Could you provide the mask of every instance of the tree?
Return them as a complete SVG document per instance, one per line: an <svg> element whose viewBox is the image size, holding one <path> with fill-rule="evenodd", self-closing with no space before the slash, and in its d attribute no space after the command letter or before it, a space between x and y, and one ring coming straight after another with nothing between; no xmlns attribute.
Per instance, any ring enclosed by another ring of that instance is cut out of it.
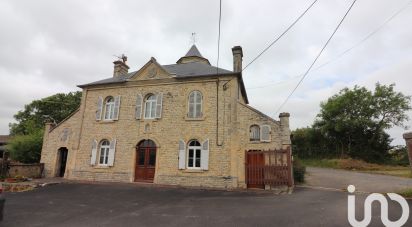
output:
<svg viewBox="0 0 412 227"><path fill-rule="evenodd" d="M18 112L14 117L17 123L9 123L10 133L13 137L7 147L7 149L10 153L10 157L14 160L26 163L32 163L40 161L40 156L43 139L44 125L45 121L51 121L57 124L67 117L79 107L82 93L78 91L79 92L71 92L66 94L60 93L39 100L35 100L25 106L24 110Z"/></svg>
<svg viewBox="0 0 412 227"><path fill-rule="evenodd" d="M411 109L410 102L411 97L394 91L394 83L388 86L377 83L374 92L370 91L363 87L356 86L352 89L345 88L325 102L321 104L321 109L313 126L316 129L320 130L324 138L338 145L338 149L342 157L347 156L359 158L363 159L367 161L382 162L387 158L391 140L385 130L395 126L403 126L408 119L406 112Z"/></svg>
<svg viewBox="0 0 412 227"><path fill-rule="evenodd" d="M24 106L24 110L18 112L14 117L17 123L9 123L10 131L10 135L25 135L30 134L32 130L43 129L45 121L56 121L53 123L58 123L64 119L68 116L75 110L79 107L82 92L78 91L76 92L71 92L66 94L60 93L38 100L34 100L29 104Z"/></svg>
<svg viewBox="0 0 412 227"><path fill-rule="evenodd" d="M11 142L7 145L7 149L10 153L11 160L16 160L23 163L34 163L39 162L42 146L43 134L43 130L39 130L26 135L19 135L14 137Z"/></svg>

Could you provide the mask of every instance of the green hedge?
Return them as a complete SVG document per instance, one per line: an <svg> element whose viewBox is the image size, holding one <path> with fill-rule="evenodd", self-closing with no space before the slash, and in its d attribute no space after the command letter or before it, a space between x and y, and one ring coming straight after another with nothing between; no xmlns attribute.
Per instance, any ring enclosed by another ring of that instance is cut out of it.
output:
<svg viewBox="0 0 412 227"><path fill-rule="evenodd" d="M293 174L295 183L303 183L305 180L306 167L301 161L301 160L296 157L294 157L293 164Z"/></svg>

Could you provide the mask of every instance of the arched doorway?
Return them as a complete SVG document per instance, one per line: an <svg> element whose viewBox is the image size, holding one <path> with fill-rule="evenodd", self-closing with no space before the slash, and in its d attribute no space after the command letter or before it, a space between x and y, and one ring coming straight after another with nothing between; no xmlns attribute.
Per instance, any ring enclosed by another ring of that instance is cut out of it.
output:
<svg viewBox="0 0 412 227"><path fill-rule="evenodd" d="M154 177L155 173L156 157L156 144L151 140L141 140L136 147L136 158L135 177L135 181L153 182Z"/></svg>
<svg viewBox="0 0 412 227"><path fill-rule="evenodd" d="M64 177L66 166L68 151L69 150L65 147L60 147L58 151L57 166L56 176L59 177Z"/></svg>

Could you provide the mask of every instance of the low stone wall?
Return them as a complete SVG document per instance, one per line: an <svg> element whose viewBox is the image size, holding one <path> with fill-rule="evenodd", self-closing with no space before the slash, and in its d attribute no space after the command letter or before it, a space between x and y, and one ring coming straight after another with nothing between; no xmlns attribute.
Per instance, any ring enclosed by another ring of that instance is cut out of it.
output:
<svg viewBox="0 0 412 227"><path fill-rule="evenodd" d="M41 178L43 174L44 167L44 163L39 163L35 164L10 164L9 167L9 173L10 177L12 177L21 176L29 178Z"/></svg>

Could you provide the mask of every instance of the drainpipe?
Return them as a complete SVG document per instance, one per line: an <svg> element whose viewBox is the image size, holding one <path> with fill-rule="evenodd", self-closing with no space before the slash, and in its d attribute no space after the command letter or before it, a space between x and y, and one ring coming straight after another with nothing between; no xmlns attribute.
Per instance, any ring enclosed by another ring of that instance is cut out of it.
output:
<svg viewBox="0 0 412 227"><path fill-rule="evenodd" d="M216 144L217 146L221 146L223 145L223 141L221 144L219 141L219 89L220 79L218 78L217 77L216 86L217 84L216 89L216 97L217 103L216 108L217 106L216 115Z"/></svg>

